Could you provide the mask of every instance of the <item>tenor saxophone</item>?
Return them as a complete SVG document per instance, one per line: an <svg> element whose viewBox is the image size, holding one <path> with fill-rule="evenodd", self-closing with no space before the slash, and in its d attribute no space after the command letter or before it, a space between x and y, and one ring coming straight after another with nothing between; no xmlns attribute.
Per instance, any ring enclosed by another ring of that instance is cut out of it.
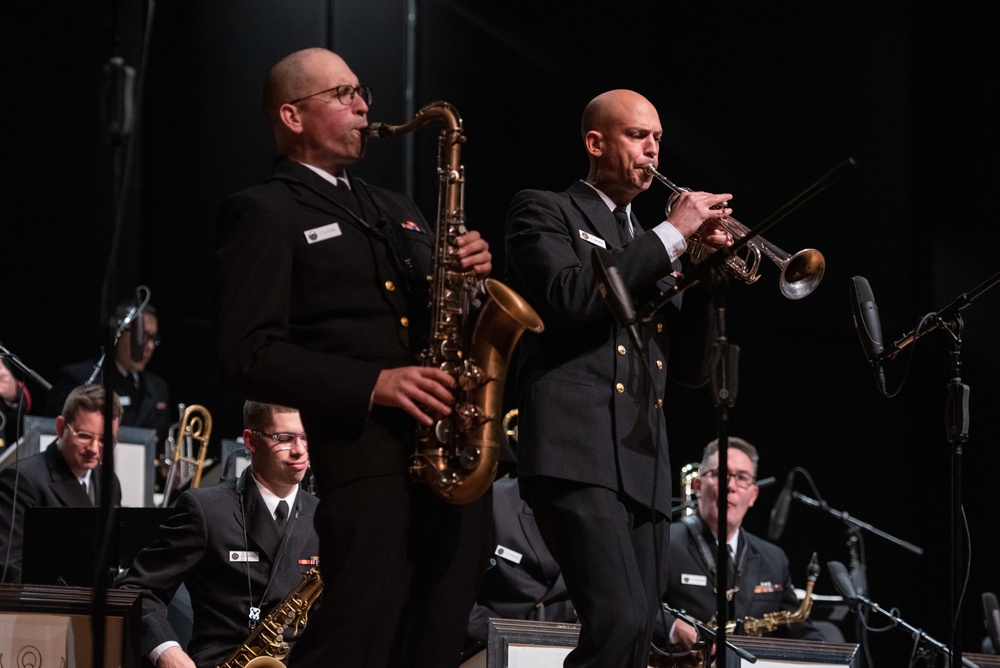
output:
<svg viewBox="0 0 1000 668"><path fill-rule="evenodd" d="M464 168L460 161L461 144L465 141L461 119L453 105L440 100L420 108L412 121L404 125L369 124L367 136L386 137L441 125L438 141L438 204L430 292L431 328L429 346L421 354L421 363L445 371L456 381L455 404L451 413L438 419L432 427L418 426L415 451L410 461L410 471L414 478L425 482L433 494L454 505L473 502L489 489L497 472L501 432L503 390L509 358L520 336L526 331L541 333L544 325L535 311L519 294L495 279L484 280L485 298L477 304L479 281L474 271L462 269L457 254L456 239L467 232L464 208Z"/></svg>
<svg viewBox="0 0 1000 668"><path fill-rule="evenodd" d="M283 660L287 655L290 648L284 637L286 630L290 629L295 634L299 633L306 625L310 608L320 595L323 587L319 570L314 567L307 572L302 581L289 595L273 608L229 658L217 668L284 668Z"/></svg>

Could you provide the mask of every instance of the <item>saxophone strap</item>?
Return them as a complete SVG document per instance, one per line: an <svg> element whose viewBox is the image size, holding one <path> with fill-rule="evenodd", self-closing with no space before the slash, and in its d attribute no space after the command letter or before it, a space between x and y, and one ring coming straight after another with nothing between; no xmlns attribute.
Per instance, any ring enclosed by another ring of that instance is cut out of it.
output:
<svg viewBox="0 0 1000 668"><path fill-rule="evenodd" d="M279 565L284 554L286 546L300 512L302 491L300 487L296 494L294 507L290 510L289 517L283 523L274 556L272 560L268 575L268 579L256 605L254 605L254 596L252 586L250 560L246 562L249 608L248 614L249 626L252 630L259 621L261 610L272 585L275 581ZM244 542L244 550L249 553L249 543L246 530L247 520L244 497L247 485L247 479L252 477L252 465L247 467L237 482L237 490L240 500L240 504ZM256 512L268 512L266 505L257 492L260 504Z"/></svg>
<svg viewBox="0 0 1000 668"><path fill-rule="evenodd" d="M711 545L706 535L711 536L708 528L698 515L689 515L681 518L681 522L685 525L693 540L713 580L713 585L718 584L716 555L716 542L713 535ZM747 541L742 527L738 530L739 536L737 553L734 562L734 577L727 591L727 599L732 603L735 595L739 590L738 582L747 562Z"/></svg>

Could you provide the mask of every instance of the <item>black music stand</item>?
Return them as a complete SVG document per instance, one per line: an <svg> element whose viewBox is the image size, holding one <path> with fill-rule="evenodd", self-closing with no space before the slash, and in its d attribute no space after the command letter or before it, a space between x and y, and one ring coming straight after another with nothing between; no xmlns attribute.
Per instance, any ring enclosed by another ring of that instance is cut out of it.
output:
<svg viewBox="0 0 1000 668"><path fill-rule="evenodd" d="M101 508L30 507L24 510L22 580L25 584L89 586L93 583L101 546L93 540L104 518ZM138 552L153 541L161 524L176 511L171 508L116 508L112 534L106 537L111 546L111 563L120 569L129 567ZM114 574L109 573L108 583Z"/></svg>

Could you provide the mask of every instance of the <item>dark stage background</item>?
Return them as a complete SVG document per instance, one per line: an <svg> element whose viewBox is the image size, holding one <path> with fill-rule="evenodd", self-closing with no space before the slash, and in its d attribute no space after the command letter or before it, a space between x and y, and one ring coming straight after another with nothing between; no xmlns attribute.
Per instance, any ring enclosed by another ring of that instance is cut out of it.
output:
<svg viewBox="0 0 1000 668"><path fill-rule="evenodd" d="M215 207L226 194L261 180L269 171L273 145L258 106L260 83L269 64L294 49L321 44L339 51L376 94L370 119L402 124L426 102L441 99L455 103L466 123L467 219L491 241L497 278L503 275L503 220L510 197L521 188L563 189L587 172L578 127L581 108L597 93L622 86L642 92L658 107L665 130L659 169L682 186L731 193L736 217L749 226L759 222L850 155L859 167L766 235L786 251L815 246L827 256L827 276L814 295L794 303L778 295L776 267L768 262L757 285L732 284L727 293L729 338L741 347L739 395L730 428L762 449L761 476L784 478L794 466L807 469L828 504L924 549L920 558L871 533L864 536L872 598L943 642L949 642L951 451L943 430L950 342L943 330L929 335L887 367L891 387L908 378L895 400L879 395L851 324L849 282L854 274L868 277L879 304L886 340L896 340L928 314L997 273L995 220L997 51L984 8L945 13L900 1L831 3L577 2L360 1L174 0L156 5L143 58L145 3L133 2L25 6L22 22L5 21L7 149L2 207L6 285L0 341L45 377L66 363L96 355L101 341L101 287L110 261L114 300L131 295L139 282L151 288L165 341L150 366L170 382L173 402L205 404L216 418L215 440L238 435L240 400L224 392L216 375L211 281ZM983 634L980 594L1000 590L997 568L998 399L1000 290L993 290L966 309L962 377L971 387L971 432L960 466L971 542L971 564L961 635L964 651L977 651ZM110 259L114 158L102 131L102 65L117 51L141 73L143 101L118 256ZM431 132L373 142L359 174L388 186L410 189L430 220L434 217L436 142ZM826 561L849 561L842 522L796 503L782 540L801 585L811 551ZM673 467L694 460L717 429L708 390L671 389L668 405ZM900 630L872 636L873 653L881 666L904 666L912 639ZM641 221L658 221L668 192L657 183L635 201ZM763 489L747 527L763 535L778 488ZM825 572L816 590L834 593ZM795 489L816 496L800 477Z"/></svg>

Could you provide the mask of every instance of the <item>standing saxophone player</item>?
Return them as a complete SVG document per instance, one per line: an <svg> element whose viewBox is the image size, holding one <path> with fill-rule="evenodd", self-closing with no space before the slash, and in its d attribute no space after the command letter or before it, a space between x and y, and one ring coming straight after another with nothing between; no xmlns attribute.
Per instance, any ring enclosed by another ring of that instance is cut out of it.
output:
<svg viewBox="0 0 1000 668"><path fill-rule="evenodd" d="M243 406L243 440L251 455L251 464L238 479L225 480L214 486L188 490L177 499L176 511L160 528L156 541L138 553L131 567L119 577L118 587L143 589L140 652L158 668L212 668L224 663L250 636L250 607L260 610L254 626L267 622L270 611L301 584L318 554L318 539L312 526L318 500L299 486L309 466L307 442L298 410L248 400ZM193 626L186 652L179 642L181 634L172 627L167 609L181 584L185 584L191 599Z"/></svg>
<svg viewBox="0 0 1000 668"><path fill-rule="evenodd" d="M766 614L784 610L791 612L800 607L792 583L788 558L780 547L744 530L742 523L747 512L756 502L759 490L756 484L759 457L755 447L743 439L731 436L728 440L727 463L729 477L726 485L727 505L727 541L732 559L728 581L731 592L729 621L750 617L760 621ZM720 487L718 475L718 441L713 441L705 447L697 478L691 483L697 502L697 513L673 524L670 530L670 540L666 555L670 570L663 601L706 624L716 613L715 575L717 568L715 561L718 518L717 506ZM688 624L664 613L667 621L654 626L654 633L658 646L663 640L663 628L669 629L669 644L683 650L690 649L698 639L696 630ZM774 635L822 641L825 636L807 619L779 628Z"/></svg>
<svg viewBox="0 0 1000 668"><path fill-rule="evenodd" d="M434 416L451 412L455 382L446 372L418 365L418 354L427 344L430 316L426 297L434 233L411 199L365 182L346 171L363 157L372 94L337 54L315 47L290 54L273 66L264 83L263 106L280 155L269 181L226 198L219 211L217 259L218 348L224 381L239 395L299 407L310 438L310 455L321 500L317 520L325 598L289 657L289 666L396 666L446 668L459 663L468 618L489 551L489 494L465 505L449 505L431 495L425 486L410 479L407 462L414 449L416 424L432 425ZM488 244L474 231L457 237L457 255L463 268L485 278L492 268Z"/></svg>
<svg viewBox="0 0 1000 668"><path fill-rule="evenodd" d="M686 291L680 310L672 303L661 309L653 323L638 327L647 355L638 355L625 329L618 325L596 289L592 250L603 247L619 266L623 281L633 295L674 284L688 237L704 224L703 238L719 245L730 241L718 222L732 210L717 207L731 195L688 191L679 196L666 219L645 231L631 211L632 200L653 182L644 167L657 164L662 129L657 111L647 99L631 90L612 90L596 97L584 109L581 131L590 167L586 180L577 181L564 192L523 191L514 198L507 216L507 271L511 287L525 296L547 325L544 334L522 339L516 385L519 415L518 468L522 496L532 508L543 539L559 565L581 623L579 643L564 661L566 667L635 668L646 665L652 624L659 601L658 582L665 581L665 560L657 560L655 552L669 520L671 491L663 403L667 375L693 386L706 382L707 345L716 338L711 306L702 287Z"/></svg>

